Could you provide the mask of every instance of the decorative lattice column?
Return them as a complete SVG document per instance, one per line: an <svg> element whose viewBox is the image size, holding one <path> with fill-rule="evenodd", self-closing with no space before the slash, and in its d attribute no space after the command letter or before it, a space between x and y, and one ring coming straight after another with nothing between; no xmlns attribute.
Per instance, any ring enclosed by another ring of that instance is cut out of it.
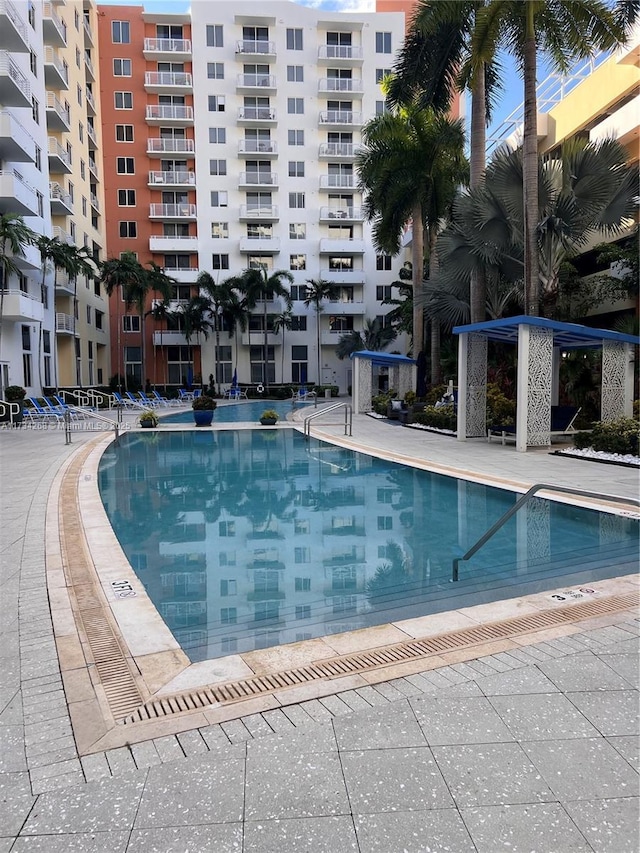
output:
<svg viewBox="0 0 640 853"><path fill-rule="evenodd" d="M459 344L458 405L457 438L463 442L467 437L486 436L486 384L487 362L487 339L484 335L472 333L460 334Z"/></svg>
<svg viewBox="0 0 640 853"><path fill-rule="evenodd" d="M601 402L601 421L609 422L623 416L631 417L632 411L633 368L632 349L630 344L614 341L604 340L602 350L602 379Z"/></svg>
<svg viewBox="0 0 640 853"><path fill-rule="evenodd" d="M414 365L402 363L397 367L397 383L398 397L403 399L408 391L413 391L415 388L415 375L416 369Z"/></svg>
<svg viewBox="0 0 640 853"><path fill-rule="evenodd" d="M553 331L542 327L524 324L519 326L518 345L518 378L517 401L516 444L517 451L526 451L528 446L549 446L550 440L551 404L553 360Z"/></svg>
<svg viewBox="0 0 640 853"><path fill-rule="evenodd" d="M371 411L372 389L372 363L370 359L360 358L353 358L353 406L356 413L365 413Z"/></svg>

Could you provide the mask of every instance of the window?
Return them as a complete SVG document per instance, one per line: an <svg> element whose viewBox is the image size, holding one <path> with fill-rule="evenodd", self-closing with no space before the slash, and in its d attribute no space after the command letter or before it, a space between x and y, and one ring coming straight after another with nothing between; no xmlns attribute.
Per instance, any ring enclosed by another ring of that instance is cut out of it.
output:
<svg viewBox="0 0 640 853"><path fill-rule="evenodd" d="M393 516L377 516L377 526L378 530L393 530Z"/></svg>
<svg viewBox="0 0 640 853"><path fill-rule="evenodd" d="M118 189L118 206L136 206L136 191L131 189Z"/></svg>
<svg viewBox="0 0 640 853"><path fill-rule="evenodd" d="M288 171L289 177L304 177L305 173L305 165L304 161L289 161L288 166Z"/></svg>
<svg viewBox="0 0 640 853"><path fill-rule="evenodd" d="M308 349L306 345L294 345L291 349L291 382L302 383L307 382L308 372Z"/></svg>
<svg viewBox="0 0 640 853"><path fill-rule="evenodd" d="M376 116L381 116L389 112L389 108L384 100L376 100L375 105L375 112Z"/></svg>
<svg viewBox="0 0 640 853"><path fill-rule="evenodd" d="M220 619L222 624L236 624L237 620L237 608L233 607L227 608L221 608L220 613Z"/></svg>
<svg viewBox="0 0 640 853"><path fill-rule="evenodd" d="M227 174L227 164L225 159L210 159L210 175L218 175L222 176Z"/></svg>
<svg viewBox="0 0 640 853"><path fill-rule="evenodd" d="M223 521L219 522L219 537L234 537L236 534L235 521L231 520L232 521Z"/></svg>
<svg viewBox="0 0 640 853"><path fill-rule="evenodd" d="M229 254L218 254L214 253L212 256L212 269L220 270L218 269L229 270Z"/></svg>
<svg viewBox="0 0 640 853"><path fill-rule="evenodd" d="M81 207L83 216L87 216L87 201L86 197L83 196L81 200Z"/></svg>
<svg viewBox="0 0 640 853"><path fill-rule="evenodd" d="M287 98L287 112L290 114L304 114L304 98Z"/></svg>
<svg viewBox="0 0 640 853"><path fill-rule="evenodd" d="M307 332L307 317L304 315L295 315L291 317L291 331Z"/></svg>
<svg viewBox="0 0 640 853"><path fill-rule="evenodd" d="M130 24L126 21L112 21L112 43L117 43L126 44L130 43Z"/></svg>
<svg viewBox="0 0 640 853"><path fill-rule="evenodd" d="M86 305L86 313L87 325L91 325L92 310L90 305Z"/></svg>
<svg viewBox="0 0 640 853"><path fill-rule="evenodd" d="M290 290L290 294L292 301L303 301L307 298L307 294L308 288L306 285L291 285Z"/></svg>
<svg viewBox="0 0 640 853"><path fill-rule="evenodd" d="M309 546L299 546L294 548L294 562L297 564L302 564L311 562L311 552Z"/></svg>
<svg viewBox="0 0 640 853"><path fill-rule="evenodd" d="M122 110L126 109L128 110L133 109L133 94L130 92L118 92L118 91L114 93L114 99L115 109Z"/></svg>
<svg viewBox="0 0 640 853"><path fill-rule="evenodd" d="M304 130L293 130L289 129L288 132L288 144L294 146L304 146Z"/></svg>
<svg viewBox="0 0 640 853"><path fill-rule="evenodd" d="M305 194L302 192L298 193L289 193L289 209L300 209L305 208Z"/></svg>
<svg viewBox="0 0 640 853"><path fill-rule="evenodd" d="M77 88L77 101L80 106L82 106L83 101L83 97L82 88L78 83Z"/></svg>
<svg viewBox="0 0 640 853"><path fill-rule="evenodd" d="M122 238L137 238L137 223L134 221L119 221L119 236Z"/></svg>
<svg viewBox="0 0 640 853"><path fill-rule="evenodd" d="M123 325L123 332L140 332L140 317L137 315L125 315L122 317Z"/></svg>
<svg viewBox="0 0 640 853"><path fill-rule="evenodd" d="M217 239L228 238L229 234L228 226L228 222L211 222L211 238Z"/></svg>
<svg viewBox="0 0 640 853"><path fill-rule="evenodd" d="M228 195L227 191L211 191L211 207L228 207Z"/></svg>
<svg viewBox="0 0 640 853"><path fill-rule="evenodd" d="M28 7L28 21L31 27L35 30L36 20L36 14L35 7L34 3L29 0Z"/></svg>
<svg viewBox="0 0 640 853"><path fill-rule="evenodd" d="M299 240L306 239L306 223L289 223L289 239L294 240Z"/></svg>
<svg viewBox="0 0 640 853"><path fill-rule="evenodd" d="M223 29L222 25L206 25L206 45L212 47L223 47Z"/></svg>
<svg viewBox="0 0 640 853"><path fill-rule="evenodd" d="M121 76L128 77L132 76L132 70L131 59L123 59L117 58L113 60L113 76Z"/></svg>
<svg viewBox="0 0 640 853"><path fill-rule="evenodd" d="M296 620L311 619L311 605L296 605L295 610L295 616Z"/></svg>
<svg viewBox="0 0 640 853"><path fill-rule="evenodd" d="M80 174L82 180L86 179L86 166L85 161L81 159L80 162Z"/></svg>
<svg viewBox="0 0 640 853"><path fill-rule="evenodd" d="M33 75L37 77L37 56L34 51L30 51L30 69Z"/></svg>
<svg viewBox="0 0 640 853"><path fill-rule="evenodd" d="M375 80L376 84L380 84L384 79L387 76L391 73L391 69L381 68L377 68L375 71Z"/></svg>
<svg viewBox="0 0 640 853"><path fill-rule="evenodd" d="M221 62L212 62L207 64L207 77L210 79L224 79L224 64Z"/></svg>
<svg viewBox="0 0 640 853"><path fill-rule="evenodd" d="M80 142L83 143L84 141L84 128L83 124L79 121L78 129L78 133Z"/></svg>
<svg viewBox="0 0 640 853"><path fill-rule="evenodd" d="M392 291L391 286L376 286L376 300L381 301L387 300L391 299Z"/></svg>
<svg viewBox="0 0 640 853"><path fill-rule="evenodd" d="M134 142L134 126L130 125L116 124L116 141L121 142Z"/></svg>
<svg viewBox="0 0 640 853"><path fill-rule="evenodd" d="M290 255L290 262L289 266L290 270L306 270L306 254L297 254L295 255Z"/></svg>
<svg viewBox="0 0 640 853"><path fill-rule="evenodd" d="M103 323L104 313L96 309L95 314L95 325L97 330L103 330Z"/></svg>
<svg viewBox="0 0 640 853"><path fill-rule="evenodd" d="M117 174L135 174L135 162L133 157L116 157L116 168Z"/></svg>
<svg viewBox="0 0 640 853"><path fill-rule="evenodd" d="M376 269L380 271L382 270L389 271L392 269L392 256L385 254L381 254L376 256Z"/></svg>
<svg viewBox="0 0 640 853"><path fill-rule="evenodd" d="M304 591L311 591L311 577L295 577L295 592Z"/></svg>
<svg viewBox="0 0 640 853"><path fill-rule="evenodd" d="M213 127L209 129L209 142L212 144L221 144L226 143L226 128L220 127Z"/></svg>
<svg viewBox="0 0 640 853"><path fill-rule="evenodd" d="M35 146L35 166L38 171L42 171L42 150L39 146Z"/></svg>
<svg viewBox="0 0 640 853"><path fill-rule="evenodd" d="M301 29L287 28L286 35L286 45L288 50L303 50L303 30Z"/></svg>
<svg viewBox="0 0 640 853"><path fill-rule="evenodd" d="M226 100L224 95L208 95L208 107L209 111L225 111Z"/></svg>
<svg viewBox="0 0 640 853"><path fill-rule="evenodd" d="M32 111L32 117L35 123L39 125L39 104L36 98L32 97L31 101Z"/></svg>
<svg viewBox="0 0 640 853"><path fill-rule="evenodd" d="M81 68L81 53L78 47L76 47L75 54L75 62L78 69Z"/></svg>
<svg viewBox="0 0 640 853"><path fill-rule="evenodd" d="M391 54L391 32L376 32L375 36L376 42L376 53L380 53Z"/></svg>
<svg viewBox="0 0 640 853"><path fill-rule="evenodd" d="M223 597L233 596L237 594L237 581L234 579L220 579L220 596Z"/></svg>
<svg viewBox="0 0 640 853"><path fill-rule="evenodd" d="M287 82L304 82L304 70L303 66L299 66L289 65L287 68Z"/></svg>

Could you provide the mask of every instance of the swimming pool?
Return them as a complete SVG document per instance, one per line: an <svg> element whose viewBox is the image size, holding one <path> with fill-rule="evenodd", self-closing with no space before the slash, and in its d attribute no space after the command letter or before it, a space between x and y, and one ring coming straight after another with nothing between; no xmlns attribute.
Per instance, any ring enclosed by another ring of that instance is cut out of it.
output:
<svg viewBox="0 0 640 853"><path fill-rule="evenodd" d="M551 588L563 583L576 584L633 571L637 555L637 520L534 498L472 560L461 565L459 583L451 583L452 560L472 545L517 498L513 493L396 464L314 440L306 441L296 430L228 430L126 434L104 452L99 469L99 488L108 517L128 559L169 628L192 661L297 641Z"/></svg>
<svg viewBox="0 0 640 853"><path fill-rule="evenodd" d="M217 406L214 417L214 423L229 423L250 422L257 423L264 409L274 409L279 415L281 420L285 420L287 415L294 410L291 400L285 401L259 400L230 403L222 403ZM162 418L163 423L193 424L193 417L191 409L172 414ZM303 409L312 412L314 406L307 403L296 403L295 410Z"/></svg>

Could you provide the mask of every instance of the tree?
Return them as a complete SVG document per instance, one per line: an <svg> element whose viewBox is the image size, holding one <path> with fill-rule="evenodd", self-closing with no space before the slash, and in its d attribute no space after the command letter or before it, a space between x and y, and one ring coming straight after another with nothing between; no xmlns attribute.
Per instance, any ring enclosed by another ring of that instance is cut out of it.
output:
<svg viewBox="0 0 640 853"><path fill-rule="evenodd" d="M452 202L458 186L467 175L467 165L463 154L464 134L462 122L413 104L374 118L363 127L364 152L358 154L357 163L362 187L365 194L365 213L374 223L372 235L375 247L393 255L400 251L402 235L408 222L412 221L413 321L413 352L416 357L424 349L424 323L422 302L415 297L421 292L424 275L424 231L429 228L429 242L435 242L440 220Z"/></svg>
<svg viewBox="0 0 640 853"><path fill-rule="evenodd" d="M166 328L172 315L171 300L163 298L154 302L151 308L147 313L152 317L155 322L160 324L160 349L163 350L163 342L162 338L163 334L163 324ZM163 383L166 387L168 383L167 370L167 360L163 357L162 361L163 365ZM157 378L157 359L154 355L154 379Z"/></svg>
<svg viewBox="0 0 640 853"><path fill-rule="evenodd" d="M160 298L159 304L168 304L173 296L175 287L177 283L176 279L167 275L162 267L151 261L145 271L145 292L140 294L142 302L138 304L140 314L142 347L141 352L143 381L146 377L146 355L145 351L146 345L145 320L153 312L144 310L148 293L157 294ZM157 371L154 357L154 382Z"/></svg>
<svg viewBox="0 0 640 853"><path fill-rule="evenodd" d="M306 307L313 305L316 315L317 351L317 383L319 387L322 383L321 370L321 347L320 314L323 309L322 302L326 299L333 300L337 299L339 288L335 283L320 279L307 279L306 282L308 286L304 303Z"/></svg>
<svg viewBox="0 0 640 853"><path fill-rule="evenodd" d="M284 385L284 370L285 348L285 329L290 330L293 323L293 317L291 309L287 309L273 317L273 330L276 335L282 331L281 365L281 381Z"/></svg>
<svg viewBox="0 0 640 853"><path fill-rule="evenodd" d="M136 300L137 296L146 286L145 282L146 274L144 267L139 263L134 253L126 252L119 258L111 258L99 263L98 268L99 279L103 285L108 296L120 291L121 299L116 299L117 357L116 371L118 376L118 389L121 393L120 378L124 372L125 388L127 387L127 376L124 369L121 342L121 320L120 305L121 301L125 302L126 307L130 307Z"/></svg>
<svg viewBox="0 0 640 853"><path fill-rule="evenodd" d="M2 213L0 217L0 353L1 351L1 341L4 310L4 302L5 290L7 289L10 275L18 275L21 271L14 259L24 257L26 247L33 244L38 236L25 224L22 216L11 213Z"/></svg>
<svg viewBox="0 0 640 853"><path fill-rule="evenodd" d="M558 70L566 71L572 61L592 55L596 51L612 49L625 42L640 9L636 0L621 0L615 9L608 8L604 0L538 0L524 3L519 0L493 0L478 10L473 46L480 57L487 59L501 46L514 56L522 72L524 88L523 163L522 177L523 189L525 313L538 316L540 309L540 290L538 242L538 187L537 96L536 92L538 50L543 51Z"/></svg>
<svg viewBox="0 0 640 853"><path fill-rule="evenodd" d="M366 319L362 332L353 330L346 334L341 336L336 347L336 355L341 360L350 357L352 353L363 350L376 351L381 351L397 337L391 325L383 325L378 318L374 320Z"/></svg>
<svg viewBox="0 0 640 853"><path fill-rule="evenodd" d="M231 287L228 279L218 284L209 272L203 271L199 275L196 282L200 291L204 291L210 302L210 309L213 320L213 328L215 332L215 373L219 395L221 391L220 387L222 379L219 364L220 338L220 332L225 312L230 300Z"/></svg>
<svg viewBox="0 0 640 853"><path fill-rule="evenodd" d="M235 338L235 362L236 368L238 363L238 336L237 331L245 332L247 328L249 313L246 308L242 299L234 287L230 286L229 289L228 300L223 313L224 322L229 330L230 337ZM229 286L230 279L226 281Z"/></svg>
<svg viewBox="0 0 640 853"><path fill-rule="evenodd" d="M209 332L214 328L212 322L207 318L210 314L211 304L209 298L199 295L193 296L176 311L176 314L181 323L182 328L189 347L189 354L190 362L193 366L193 348L191 342L194 334L199 346L200 334L204 336L205 340L208 339Z"/></svg>

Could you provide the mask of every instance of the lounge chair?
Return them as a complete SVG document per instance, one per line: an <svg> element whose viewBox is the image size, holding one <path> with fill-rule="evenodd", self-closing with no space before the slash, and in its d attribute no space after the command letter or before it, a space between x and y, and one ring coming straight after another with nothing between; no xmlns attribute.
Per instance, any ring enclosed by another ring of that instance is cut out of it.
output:
<svg viewBox="0 0 640 853"><path fill-rule="evenodd" d="M408 413L408 406L403 400L397 399L391 399L387 405L387 418L393 420L403 420L403 413Z"/></svg>
<svg viewBox="0 0 640 853"><path fill-rule="evenodd" d="M154 389L151 393L160 406L172 406L174 407L180 405L180 400L176 398L172 399L167 398L160 395L158 391Z"/></svg>
<svg viewBox="0 0 640 853"><path fill-rule="evenodd" d="M582 407L566 406L551 406L550 427L548 434L550 443L554 437L562 437L574 435L578 431L574 426L575 421ZM515 425L492 425L487 427L487 441L490 442L492 437L497 437L501 438L503 446L508 441L516 441L516 429Z"/></svg>
<svg viewBox="0 0 640 853"><path fill-rule="evenodd" d="M292 398L294 402L303 402L316 399L316 391L308 389L305 387L300 387L297 391L293 393L293 398Z"/></svg>
<svg viewBox="0 0 640 853"><path fill-rule="evenodd" d="M31 408L25 408L22 414L30 420L35 420L36 416L41 421L44 419L55 420L59 422L63 420L62 412L49 408L45 409L36 398L29 397L28 400L31 405Z"/></svg>
<svg viewBox="0 0 640 853"><path fill-rule="evenodd" d="M68 412L70 416L73 420L82 420L88 417L87 413L69 405L58 395L54 395L54 399L56 400L57 406L63 415ZM47 397L42 398L47 402L54 408L56 408L49 401Z"/></svg>
<svg viewBox="0 0 640 853"><path fill-rule="evenodd" d="M138 410L143 407L141 402L125 398L119 392L113 391L113 397L116 404L121 406L124 408L132 410Z"/></svg>
<svg viewBox="0 0 640 853"><path fill-rule="evenodd" d="M188 391L182 388L178 389L179 397L180 402L191 402L194 398L194 392Z"/></svg>
<svg viewBox="0 0 640 853"><path fill-rule="evenodd" d="M162 404L158 400L149 398L144 391L138 391L140 400L139 400L145 407L150 408L155 408Z"/></svg>

